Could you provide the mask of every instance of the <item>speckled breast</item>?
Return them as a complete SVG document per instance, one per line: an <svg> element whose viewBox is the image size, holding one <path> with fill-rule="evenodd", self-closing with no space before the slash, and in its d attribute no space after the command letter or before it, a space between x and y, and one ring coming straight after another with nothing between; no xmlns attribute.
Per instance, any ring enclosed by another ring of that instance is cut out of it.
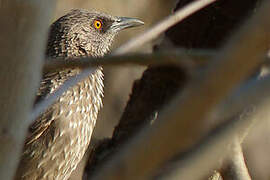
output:
<svg viewBox="0 0 270 180"><path fill-rule="evenodd" d="M100 68L91 75L64 93L52 107L51 116L52 121L51 121L49 126L38 139L26 145L26 151L24 153L25 157L32 157L24 160L29 162L25 163L30 167L25 167L28 169L27 174L22 175L24 179L59 179L64 180L68 178L79 162L82 158L89 144L94 126L97 118L98 112L102 105L103 87L103 76L102 69ZM47 145L47 149L43 147ZM32 168L34 170L28 170Z"/></svg>

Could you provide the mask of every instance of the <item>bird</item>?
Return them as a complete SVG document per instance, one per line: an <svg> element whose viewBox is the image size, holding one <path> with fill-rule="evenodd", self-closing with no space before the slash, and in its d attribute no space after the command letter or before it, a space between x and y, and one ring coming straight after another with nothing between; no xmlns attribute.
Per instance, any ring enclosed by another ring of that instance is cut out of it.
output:
<svg viewBox="0 0 270 180"><path fill-rule="evenodd" d="M102 67L97 67L93 73L70 88L59 97L54 104L49 107L46 111L37 118L29 128L29 134L26 139L21 158L15 177L15 179L31 180L44 179L67 180L82 158L90 142L93 129L95 125L98 113L102 106L103 88L103 76ZM73 9L65 15L56 20L50 27L48 37L46 52L46 59L51 59L60 57L67 62L69 58L92 57L101 57L108 53L115 37L121 30L142 25L145 23L137 18L120 17L110 15L93 10ZM64 82L72 76L78 75L82 70L75 68L48 73L43 75L37 94L35 104L43 100L58 89Z"/></svg>

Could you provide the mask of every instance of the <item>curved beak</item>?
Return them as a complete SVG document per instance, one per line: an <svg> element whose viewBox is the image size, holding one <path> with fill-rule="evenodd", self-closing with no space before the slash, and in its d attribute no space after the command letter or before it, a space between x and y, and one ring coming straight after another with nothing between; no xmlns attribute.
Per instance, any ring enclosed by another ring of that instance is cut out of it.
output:
<svg viewBox="0 0 270 180"><path fill-rule="evenodd" d="M113 31L117 31L117 32L121 30L134 27L143 25L144 23L144 22L140 20L135 18L123 17L118 17L116 21L114 21L111 27L111 28Z"/></svg>

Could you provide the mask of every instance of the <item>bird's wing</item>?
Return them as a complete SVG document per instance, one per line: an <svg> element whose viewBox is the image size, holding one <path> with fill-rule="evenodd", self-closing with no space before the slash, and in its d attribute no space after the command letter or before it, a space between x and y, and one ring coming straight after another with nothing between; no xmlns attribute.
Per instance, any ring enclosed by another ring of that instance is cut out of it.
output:
<svg viewBox="0 0 270 180"><path fill-rule="evenodd" d="M70 77L77 74L78 72L79 71L68 69L67 70L63 70L61 71L48 73L44 75L43 76L37 95L35 103L36 104L47 98L49 94L53 93L54 92ZM28 144L32 142L41 136L55 119L53 117L55 113L53 112L57 109L53 106L56 106L57 102L54 103L54 104L50 106L47 110L36 119L30 127L29 129L29 133L26 140L26 144Z"/></svg>

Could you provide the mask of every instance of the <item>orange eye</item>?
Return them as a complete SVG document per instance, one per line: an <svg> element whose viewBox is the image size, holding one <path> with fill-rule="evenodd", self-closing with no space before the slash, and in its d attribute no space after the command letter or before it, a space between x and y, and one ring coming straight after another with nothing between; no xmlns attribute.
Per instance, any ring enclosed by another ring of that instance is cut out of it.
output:
<svg viewBox="0 0 270 180"><path fill-rule="evenodd" d="M99 20L95 20L94 22L94 26L96 29L100 29L102 26L102 22Z"/></svg>

